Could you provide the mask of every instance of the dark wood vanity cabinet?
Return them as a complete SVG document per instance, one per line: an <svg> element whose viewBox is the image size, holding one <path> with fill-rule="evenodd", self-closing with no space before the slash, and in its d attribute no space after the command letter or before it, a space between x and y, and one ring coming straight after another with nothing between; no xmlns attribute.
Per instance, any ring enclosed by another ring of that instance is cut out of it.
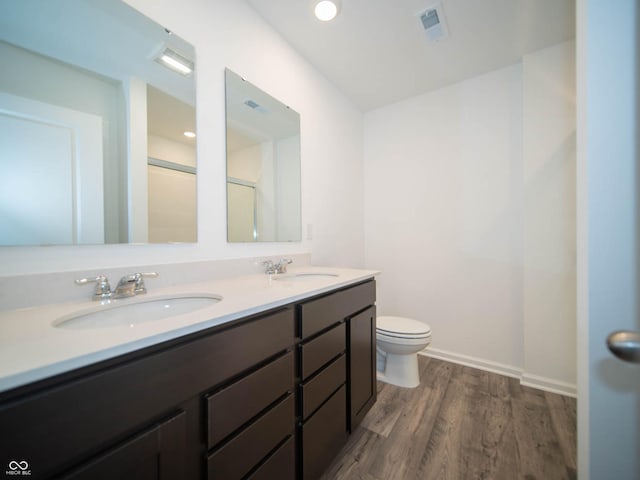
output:
<svg viewBox="0 0 640 480"><path fill-rule="evenodd" d="M182 412L184 420L174 421L184 425L182 449L172 448L177 457L171 461L184 466L180 478L203 479L209 447L201 440L207 431L208 416L207 411L211 393L248 377L292 351L295 341L295 312L292 306L182 338L61 375L58 379L49 379L37 384L0 395L0 462L6 465L12 460L29 462L32 478L73 478L88 465L120 464L125 472L127 467L144 468L148 443L165 441L169 431L173 432L177 427L168 430L162 425L177 412ZM286 389L290 396L294 389L292 363ZM287 426L290 432L294 432L295 418L292 410ZM169 478L158 470L153 478ZM144 475L153 475L153 470L145 470ZM142 456L139 462L135 459L138 451ZM216 424L210 434L215 438ZM161 443L158 449L163 452L164 448ZM160 453L160 459L169 457Z"/></svg>
<svg viewBox="0 0 640 480"><path fill-rule="evenodd" d="M369 365L368 360L375 357L375 282L371 280L278 309L245 318L86 367L0 394L0 463L6 467L11 461L27 461L32 478L96 479L131 478L140 479L197 479L306 480L318 478L344 443L349 433L375 401L375 364Z"/></svg>
<svg viewBox="0 0 640 480"><path fill-rule="evenodd" d="M298 307L298 329L301 340L299 347L299 406L300 416L298 440L301 453L299 469L302 480L317 479L346 442L349 433L372 406L376 399L375 366L375 281L370 281L319 297L303 303Z"/></svg>

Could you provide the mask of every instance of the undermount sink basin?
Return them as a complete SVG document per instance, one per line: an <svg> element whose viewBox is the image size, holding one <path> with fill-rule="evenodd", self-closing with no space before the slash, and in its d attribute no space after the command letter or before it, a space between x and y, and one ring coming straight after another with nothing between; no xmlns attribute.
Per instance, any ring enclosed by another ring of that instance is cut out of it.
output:
<svg viewBox="0 0 640 480"><path fill-rule="evenodd" d="M340 275L333 273L309 272L308 273L302 272L297 273L292 273L276 275L272 277L274 280L299 281L307 281L311 280L324 279L335 278Z"/></svg>
<svg viewBox="0 0 640 480"><path fill-rule="evenodd" d="M68 329L95 329L125 326L133 327L141 324L193 312L214 305L222 300L221 296L209 294L184 294L177 295L147 298L136 298L116 300L85 310L69 314L59 318L53 322L53 327Z"/></svg>

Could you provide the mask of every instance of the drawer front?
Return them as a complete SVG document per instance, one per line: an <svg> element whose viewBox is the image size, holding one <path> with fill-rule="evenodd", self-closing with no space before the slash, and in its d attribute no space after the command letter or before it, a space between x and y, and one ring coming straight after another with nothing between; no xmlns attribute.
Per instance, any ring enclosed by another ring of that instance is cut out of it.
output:
<svg viewBox="0 0 640 480"><path fill-rule="evenodd" d="M346 381L346 355L343 354L319 373L308 381L300 386L300 393L301 399L303 420L305 420L334 392Z"/></svg>
<svg viewBox="0 0 640 480"><path fill-rule="evenodd" d="M375 281L372 280L365 283L333 293L323 297L304 303L299 306L300 312L300 318L299 333L301 338L305 338L318 332L375 303L376 295Z"/></svg>
<svg viewBox="0 0 640 480"><path fill-rule="evenodd" d="M225 380L290 347L293 343L294 315L293 309L287 309L277 313L220 333L213 337L216 341L211 343L210 348L215 348L213 352L208 353L206 360L201 364L208 365L210 370L216 372L218 382L212 382L209 386Z"/></svg>
<svg viewBox="0 0 640 480"><path fill-rule="evenodd" d="M292 433L295 413L293 394L289 396L259 419L219 449L208 458L208 479L213 480L223 479L228 480L241 479L286 437Z"/></svg>
<svg viewBox="0 0 640 480"><path fill-rule="evenodd" d="M301 375L303 380L334 358L344 352L346 347L346 325L343 323L326 332L310 341L300 345Z"/></svg>
<svg viewBox="0 0 640 480"><path fill-rule="evenodd" d="M290 437L275 453L271 455L267 461L257 470L246 479L248 480L295 480L295 447L293 437Z"/></svg>
<svg viewBox="0 0 640 480"><path fill-rule="evenodd" d="M210 396L207 400L208 422L208 446L211 448L226 437L239 428L279 398L293 390L294 374L294 354L290 352L226 388Z"/></svg>
<svg viewBox="0 0 640 480"><path fill-rule="evenodd" d="M315 480L320 477L346 442L347 438L346 411L346 387L343 386L302 426L302 476L304 480Z"/></svg>

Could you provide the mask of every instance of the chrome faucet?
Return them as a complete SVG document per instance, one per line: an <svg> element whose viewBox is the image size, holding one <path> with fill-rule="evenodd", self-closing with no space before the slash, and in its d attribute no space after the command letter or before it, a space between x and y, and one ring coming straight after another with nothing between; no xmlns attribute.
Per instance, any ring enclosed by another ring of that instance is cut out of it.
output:
<svg viewBox="0 0 640 480"><path fill-rule="evenodd" d="M89 283L96 283L96 285L92 299L95 301L101 301L110 299L112 295L111 288L108 280L106 276L102 275L98 275L97 277L93 278L88 278L76 279L75 282L78 285L83 285Z"/></svg>
<svg viewBox="0 0 640 480"><path fill-rule="evenodd" d="M148 293L144 282L144 277L150 277L154 278L158 276L158 272L149 272L147 273L138 273L126 275L121 278L113 293L113 298L123 298Z"/></svg>
<svg viewBox="0 0 640 480"><path fill-rule="evenodd" d="M271 260L267 260L261 263L265 266L265 273L270 275L273 274L279 274L286 273L287 269L287 265L292 263L294 261L286 258L282 258L276 264Z"/></svg>
<svg viewBox="0 0 640 480"><path fill-rule="evenodd" d="M97 283L92 297L94 301L102 301L111 299L124 298L146 293L147 291L144 282L144 277L157 277L159 273L153 272L147 273L138 273L126 275L121 278L116 288L112 291L107 277L103 275L99 275L94 278L84 278L75 280L76 285L83 285L89 283Z"/></svg>

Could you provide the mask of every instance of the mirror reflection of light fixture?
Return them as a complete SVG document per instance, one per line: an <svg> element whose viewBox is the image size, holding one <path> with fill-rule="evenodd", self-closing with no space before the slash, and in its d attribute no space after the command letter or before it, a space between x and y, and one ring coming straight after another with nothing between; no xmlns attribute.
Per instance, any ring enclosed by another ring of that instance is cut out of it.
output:
<svg viewBox="0 0 640 480"><path fill-rule="evenodd" d="M155 61L168 68L182 75L188 76L193 72L194 66L194 62L185 57L168 47L165 47L155 59Z"/></svg>
<svg viewBox="0 0 640 480"><path fill-rule="evenodd" d="M339 0L322 0L317 2L314 8L314 13L316 17L320 20L325 22L334 19L338 14L340 9L340 5Z"/></svg>
<svg viewBox="0 0 640 480"><path fill-rule="evenodd" d="M189 131L185 131L184 133L183 131L183 135L188 138L195 138L196 136L197 135L193 132Z"/></svg>

